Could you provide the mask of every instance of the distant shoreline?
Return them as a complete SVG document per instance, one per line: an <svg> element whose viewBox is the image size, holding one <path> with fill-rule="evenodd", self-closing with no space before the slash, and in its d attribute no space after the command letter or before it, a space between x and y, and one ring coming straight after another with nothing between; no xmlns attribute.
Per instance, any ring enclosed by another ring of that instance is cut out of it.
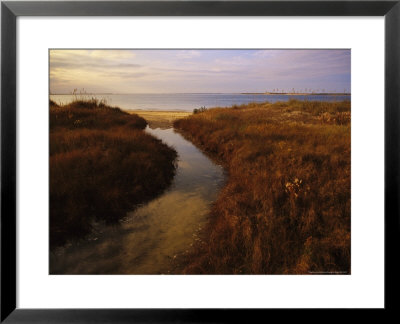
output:
<svg viewBox="0 0 400 324"><path fill-rule="evenodd" d="M214 95L219 94L227 94L238 95L242 94L249 95L305 95L303 96L310 95L338 95L343 96L345 95L350 97L351 93L281 93L259 92L242 92L238 93L224 92L211 92L209 93L86 93L75 95L80 96L103 95L179 95L183 94L184 95L193 94L197 95L202 94L210 94ZM50 94L50 96L75 96L74 94L68 93L59 93L55 94Z"/></svg>
<svg viewBox="0 0 400 324"><path fill-rule="evenodd" d="M267 93L248 92L240 93L240 94L251 95L284 95L303 96L314 96L318 95L333 96L351 96L351 94L349 93L271 93L267 92Z"/></svg>

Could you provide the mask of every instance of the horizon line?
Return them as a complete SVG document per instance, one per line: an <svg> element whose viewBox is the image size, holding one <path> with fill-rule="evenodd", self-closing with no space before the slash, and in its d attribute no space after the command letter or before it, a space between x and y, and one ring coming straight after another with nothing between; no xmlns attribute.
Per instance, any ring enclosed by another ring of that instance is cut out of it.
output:
<svg viewBox="0 0 400 324"><path fill-rule="evenodd" d="M258 92L253 92L143 92L121 93L100 92L82 93L77 94L71 93L49 93L49 95L71 95L75 96L94 95L121 95L142 94L246 94L269 95L324 95L328 94L347 95L351 95L351 92L317 92L313 93L305 92L294 93L290 92Z"/></svg>

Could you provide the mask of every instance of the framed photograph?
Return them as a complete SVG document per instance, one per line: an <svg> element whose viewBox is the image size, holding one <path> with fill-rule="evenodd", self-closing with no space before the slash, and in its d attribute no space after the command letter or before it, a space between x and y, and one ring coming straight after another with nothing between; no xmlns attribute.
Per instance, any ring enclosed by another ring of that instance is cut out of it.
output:
<svg viewBox="0 0 400 324"><path fill-rule="evenodd" d="M394 262L399 241L399 197L400 1L127 1L121 2L3 1L1 7L1 160L1 320L9 323L30 322L80 323L93 322L231 322L263 315L270 309L396 309L394 296L399 285Z"/></svg>

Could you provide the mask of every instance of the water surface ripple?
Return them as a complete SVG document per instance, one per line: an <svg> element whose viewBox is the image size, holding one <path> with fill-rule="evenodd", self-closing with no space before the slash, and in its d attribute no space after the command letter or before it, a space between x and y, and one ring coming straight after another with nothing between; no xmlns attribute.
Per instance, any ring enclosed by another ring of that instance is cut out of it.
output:
<svg viewBox="0 0 400 324"><path fill-rule="evenodd" d="M65 104L81 97L86 98L96 98L100 100L105 100L109 105L122 107L126 110L135 110L139 109L148 110L173 110L192 111L203 106L207 108L218 107L229 107L233 105L240 105L255 102L259 103L267 101L271 103L279 101L286 101L291 99L315 101L333 101L350 100L352 96L348 95L284 95L252 94L224 93L215 94L214 93L183 93L179 94L98 94L77 96L71 95L50 95L51 99L60 104Z"/></svg>

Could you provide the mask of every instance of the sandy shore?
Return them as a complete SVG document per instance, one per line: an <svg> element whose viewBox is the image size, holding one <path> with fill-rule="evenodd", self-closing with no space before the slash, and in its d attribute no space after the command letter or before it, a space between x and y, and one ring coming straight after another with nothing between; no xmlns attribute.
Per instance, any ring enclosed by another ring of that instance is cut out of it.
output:
<svg viewBox="0 0 400 324"><path fill-rule="evenodd" d="M144 118L148 123L151 128L160 128L164 129L172 127L173 122L174 120L186 117L192 114L191 112L179 111L158 111L136 110L129 110L128 112L132 114L136 114Z"/></svg>

